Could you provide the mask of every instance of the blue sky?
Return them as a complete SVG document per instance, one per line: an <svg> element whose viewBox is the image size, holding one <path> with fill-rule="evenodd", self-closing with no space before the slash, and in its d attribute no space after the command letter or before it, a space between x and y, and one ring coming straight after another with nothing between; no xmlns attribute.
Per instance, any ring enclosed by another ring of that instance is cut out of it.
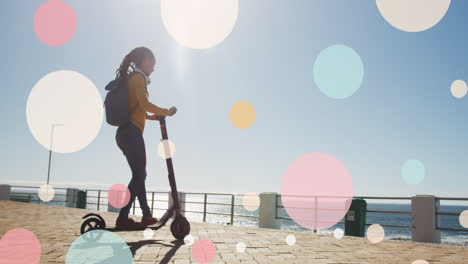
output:
<svg viewBox="0 0 468 264"><path fill-rule="evenodd" d="M124 55L136 46L149 46L157 56L157 63L149 89L151 101L163 107L177 106L179 112L168 120L169 138L176 143L177 152L173 159L178 184L181 191L239 192L279 191L282 177L290 163L307 152L323 152L333 155L345 165L352 176L355 195L406 196L417 194L431 194L443 196L466 196L468 183L466 150L468 146L466 115L468 108L467 98L457 99L450 94L450 85L456 79L468 80L468 37L463 25L468 25L468 1L453 0L447 14L434 28L418 33L408 33L392 27L380 14L374 1L314 0L276 0L240 1L238 20L232 33L218 46L205 50L194 50L179 45L167 32L162 23L158 1L87 1L65 0L75 11L78 23L76 32L71 41L60 47L49 47L38 39L33 28L34 13L44 1L28 1L20 0L1 3L0 20L3 29L1 46L3 62L1 68L4 101L0 108L4 117L0 136L2 143L0 154L0 182L44 184L47 176L48 150L35 141L28 128L25 112L28 95L38 80L49 73L60 70L73 70L81 73L93 81L104 99L104 87L112 78ZM83 150L70 154L53 154L51 185L89 184L96 185L128 184L130 171L124 157L115 144L115 128L104 123L96 139ZM334 44L344 44L354 49L360 55L364 65L364 78L361 88L352 96L343 100L330 99L320 92L313 80L313 64L320 51ZM161 135L157 123L148 122L144 134L147 149L148 167L147 190L168 189L167 174L164 161L156 154ZM238 101L248 101L256 110L256 121L249 129L237 130L229 121L229 108ZM406 185L401 176L401 167L407 159L418 159L424 164L426 173L424 181L417 185Z"/></svg>

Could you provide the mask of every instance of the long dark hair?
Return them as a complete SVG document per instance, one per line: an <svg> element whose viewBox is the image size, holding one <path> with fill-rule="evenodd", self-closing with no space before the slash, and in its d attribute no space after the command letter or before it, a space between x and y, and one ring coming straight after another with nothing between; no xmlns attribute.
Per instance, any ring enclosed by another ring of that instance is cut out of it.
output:
<svg viewBox="0 0 468 264"><path fill-rule="evenodd" d="M155 59L155 57L153 53L149 48L145 47L138 47L134 49L124 57L122 62L119 67L116 71L116 79L120 79L120 81L125 80L127 79L129 71L129 67L132 67L133 70L136 65L141 65L141 62L142 64L144 58L147 57L151 59Z"/></svg>

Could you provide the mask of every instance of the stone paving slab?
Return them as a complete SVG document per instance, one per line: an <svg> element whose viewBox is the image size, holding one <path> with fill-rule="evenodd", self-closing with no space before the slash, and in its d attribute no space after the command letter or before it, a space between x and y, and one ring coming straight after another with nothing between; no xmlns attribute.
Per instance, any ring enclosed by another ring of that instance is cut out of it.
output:
<svg viewBox="0 0 468 264"><path fill-rule="evenodd" d="M468 247L401 241L385 240L378 244L372 244L366 238L345 237L339 240L330 235L247 227L229 226L192 222L191 227L191 235L197 239L210 239L216 247L216 256L211 264L232 263L244 264L273 263L299 264L306 263L329 264L355 264L398 263L411 264L414 260L423 259L430 263L461 264L468 264ZM81 209L7 201L0 201L0 236L15 228L24 228L34 233L41 242L42 255L40 263L64 263L68 249L71 245L80 235L79 229L82 222L82 217L87 213L96 211ZM175 241L170 232L169 224L155 232L153 239L145 239L142 231L136 231L118 232L132 250L134 257L134 263L166 263L183 264L198 263L191 255L191 247ZM117 213L97 212L106 219L106 224L110 227L114 226ZM286 244L285 240L288 234L294 234L297 242L292 247ZM237 252L236 246L241 240L247 247L244 253ZM133 219L140 219L134 215Z"/></svg>

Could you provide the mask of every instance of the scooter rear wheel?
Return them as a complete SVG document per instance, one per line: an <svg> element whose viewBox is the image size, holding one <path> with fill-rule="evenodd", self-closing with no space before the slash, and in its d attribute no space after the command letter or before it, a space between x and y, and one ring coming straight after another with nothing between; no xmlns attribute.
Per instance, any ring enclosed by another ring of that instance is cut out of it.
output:
<svg viewBox="0 0 468 264"><path fill-rule="evenodd" d="M177 239L179 240L183 240L187 234L188 235L190 232L190 224L184 216L180 215L175 218L170 227L172 235Z"/></svg>
<svg viewBox="0 0 468 264"><path fill-rule="evenodd" d="M105 225L100 219L93 217L85 220L82 224L80 230L82 235L83 234L91 230L104 229L105 227Z"/></svg>

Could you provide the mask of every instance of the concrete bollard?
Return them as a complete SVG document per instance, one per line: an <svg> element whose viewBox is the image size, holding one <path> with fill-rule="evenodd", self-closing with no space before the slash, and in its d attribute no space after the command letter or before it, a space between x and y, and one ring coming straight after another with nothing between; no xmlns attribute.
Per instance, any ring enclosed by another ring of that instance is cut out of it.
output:
<svg viewBox="0 0 468 264"><path fill-rule="evenodd" d="M429 195L417 195L412 197L411 203L412 205L412 241L418 242L441 243L441 234L440 230L437 230L437 223L440 223L440 217L436 213L440 207L440 203L435 196Z"/></svg>
<svg viewBox="0 0 468 264"><path fill-rule="evenodd" d="M186 194L182 192L179 192L179 199L181 214L185 216L185 208ZM168 207L169 209L173 204L172 192L169 192ZM174 219L175 215L175 214L170 218Z"/></svg>
<svg viewBox="0 0 468 264"><path fill-rule="evenodd" d="M281 219L276 219L276 209L277 211L276 205L277 193L272 192L260 193L260 202L259 213L258 228L267 228L280 229L281 225Z"/></svg>
<svg viewBox="0 0 468 264"><path fill-rule="evenodd" d="M11 186L9 185L3 184L1 185L0 186L0 200L10 200L11 188Z"/></svg>
<svg viewBox="0 0 468 264"><path fill-rule="evenodd" d="M106 211L111 212L118 213L120 212L120 208L117 208L113 207L108 201L108 210Z"/></svg>
<svg viewBox="0 0 468 264"><path fill-rule="evenodd" d="M77 203L78 199L78 195L79 189L73 188L67 188L66 191L66 207L69 207L76 208Z"/></svg>

